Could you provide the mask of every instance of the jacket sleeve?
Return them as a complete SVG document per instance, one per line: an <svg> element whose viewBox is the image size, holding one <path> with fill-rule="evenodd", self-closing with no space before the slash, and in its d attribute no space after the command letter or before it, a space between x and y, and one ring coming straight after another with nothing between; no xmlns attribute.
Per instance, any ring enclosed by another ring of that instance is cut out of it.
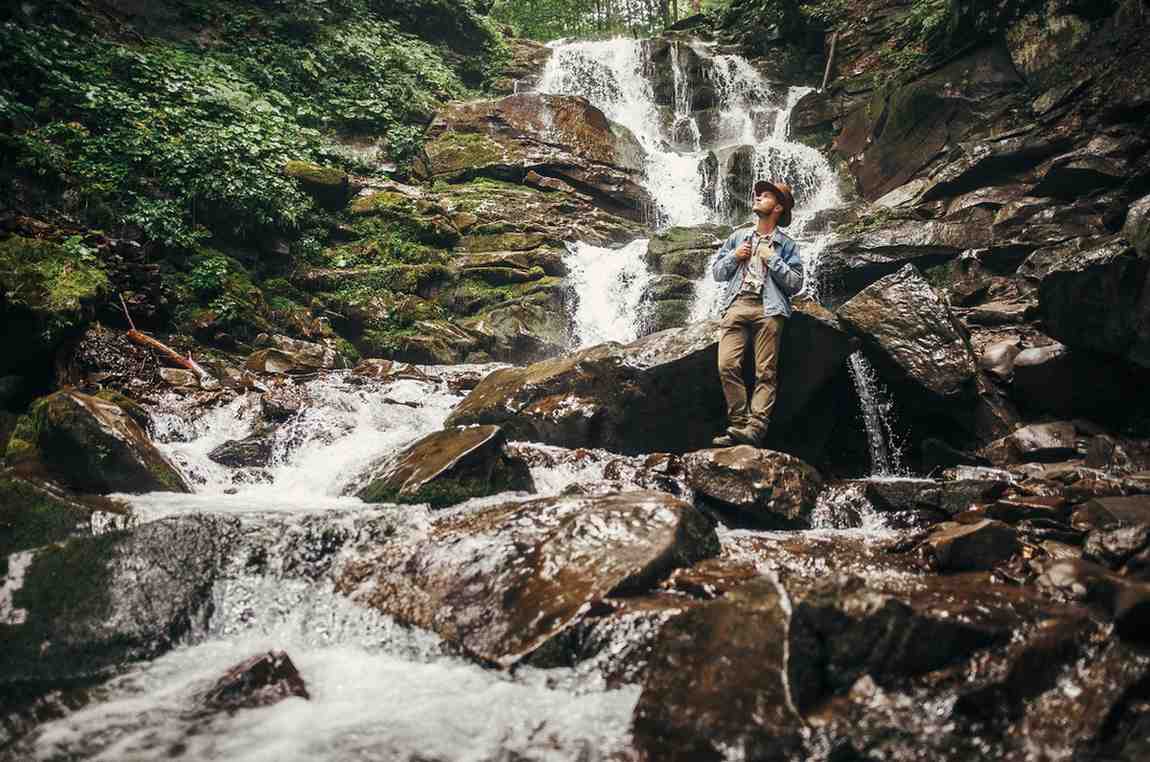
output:
<svg viewBox="0 0 1150 762"><path fill-rule="evenodd" d="M804 277L804 268L797 243L792 243L777 255L768 259L768 267L772 278L782 291L789 297L795 296L802 289Z"/></svg>
<svg viewBox="0 0 1150 762"><path fill-rule="evenodd" d="M737 271L740 263L734 254L736 247L735 243L737 236L733 233L724 243L719 250L712 267L713 278L717 281L729 281Z"/></svg>

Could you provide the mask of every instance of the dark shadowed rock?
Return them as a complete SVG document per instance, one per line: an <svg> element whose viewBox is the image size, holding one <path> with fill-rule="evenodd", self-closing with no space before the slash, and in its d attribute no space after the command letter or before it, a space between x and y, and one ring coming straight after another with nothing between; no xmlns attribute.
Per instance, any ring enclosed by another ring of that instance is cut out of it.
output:
<svg viewBox="0 0 1150 762"><path fill-rule="evenodd" d="M503 426L509 437L572 447L600 447L622 453L662 451L683 452L707 446L723 422L724 405L715 370L718 324L712 320L650 335L628 345L607 343L523 368L500 369L484 379L453 411L446 425L495 424ZM809 313L796 311L784 329L780 362L780 392L771 423L785 430L840 365L851 347L844 333L837 328L832 317L811 306Z"/></svg>
<svg viewBox="0 0 1150 762"><path fill-rule="evenodd" d="M914 479L870 480L864 483L866 496L878 510L891 512L911 510L930 509L940 511L948 516L954 516L969 509L973 504L989 502L1002 495L1010 483L1001 479L986 478L982 479L963 479L942 481Z"/></svg>
<svg viewBox="0 0 1150 762"><path fill-rule="evenodd" d="M287 653L281 650L273 650L249 658L229 668L223 676L201 698L203 705L209 710L224 710L233 712L242 708L252 708L272 705L292 696L310 699L305 683Z"/></svg>
<svg viewBox="0 0 1150 762"><path fill-rule="evenodd" d="M639 220L652 202L640 183L644 150L629 130L610 121L583 97L534 94L509 95L499 100L455 102L442 109L429 128L425 147L427 162L423 172L431 179L461 180L481 175L508 180L522 180L530 170L542 177L557 179L595 198L597 203L613 212ZM537 137L546 133L546 142Z"/></svg>
<svg viewBox="0 0 1150 762"><path fill-rule="evenodd" d="M1121 239L1063 258L1042 279L1039 289L1040 305L1048 333L1073 349L1084 349L1121 357L1143 368L1150 368L1150 289L1146 285L1150 274L1150 259L1140 255Z"/></svg>
<svg viewBox="0 0 1150 762"><path fill-rule="evenodd" d="M74 495L53 482L19 475L10 471L0 471L0 574L5 569L7 556L17 551L44 546L77 535L91 534L91 518L94 511L122 514L128 510L124 504L102 497Z"/></svg>
<svg viewBox="0 0 1150 762"><path fill-rule="evenodd" d="M157 657L205 620L211 608L211 591L219 568L233 546L238 529L236 520L201 515L153 521L131 531L79 538L10 556L0 604L0 632L4 640L5 659L0 663L0 696L17 703L59 686L82 684L132 661Z"/></svg>
<svg viewBox="0 0 1150 762"><path fill-rule="evenodd" d="M219 464L235 468L242 467L262 467L267 465L271 459L273 444L271 440L265 436L254 435L241 440L230 440L214 448L208 455L209 459Z"/></svg>
<svg viewBox="0 0 1150 762"><path fill-rule="evenodd" d="M469 514L444 517L432 523L420 539L408 537L384 545L375 557L348 566L339 587L361 602L407 623L430 629L484 661L510 666L573 624L597 601L612 595L638 593L652 588L673 569L719 553L718 540L708 521L690 505L662 493L628 492L596 497L555 498L485 507Z"/></svg>
<svg viewBox="0 0 1150 762"><path fill-rule="evenodd" d="M1122 232L1124 237L1135 249L1138 253L1144 256L1150 255L1150 194L1138 200L1130 206Z"/></svg>
<svg viewBox="0 0 1150 762"><path fill-rule="evenodd" d="M884 277L861 292L840 308L837 313L852 329L863 335L871 352L882 361L884 366L898 369L907 379L939 398L960 395L973 381L976 372L974 360L965 337L950 310L913 266L908 265L894 274Z"/></svg>
<svg viewBox="0 0 1150 762"><path fill-rule="evenodd" d="M664 628L652 656L641 695L635 709L633 723L635 742L648 760L721 760L732 752L745 759L784 760L799 755L804 724L788 695L788 615L776 585L764 578L746 584L718 600L671 620Z"/></svg>
<svg viewBox="0 0 1150 762"><path fill-rule="evenodd" d="M925 543L939 571L952 572L988 570L1010 559L1020 548L1016 530L1003 523L989 519L966 525L947 522L936 527Z"/></svg>
<svg viewBox="0 0 1150 762"><path fill-rule="evenodd" d="M1007 436L990 444L984 449L983 453L994 465L1004 465L1022 462L1056 462L1075 456L1077 449L1077 432L1073 422L1053 422L1042 424L1034 424L1019 429Z"/></svg>
<svg viewBox="0 0 1150 762"><path fill-rule="evenodd" d="M682 459L687 482L697 493L726 507L734 508L764 524L794 528L809 526L809 517L822 486L822 478L814 468L795 457L784 453L743 446L703 450L685 454Z"/></svg>
<svg viewBox="0 0 1150 762"><path fill-rule="evenodd" d="M1023 410L1068 418L1076 416L1101 417L1105 419L1128 419L1132 405L1138 405L1138 391L1146 381L1131 366L1113 357L1087 351L1074 351L1058 342L1025 349L1016 356L1013 366L1012 395Z"/></svg>
<svg viewBox="0 0 1150 762"><path fill-rule="evenodd" d="M383 473L360 491L357 495L366 502L430 503L432 507L444 507L470 498L508 490L533 490L530 474L521 462L507 457L503 450L506 439L499 426L453 427L427 435L406 448Z"/></svg>
<svg viewBox="0 0 1150 762"><path fill-rule="evenodd" d="M7 462L18 470L43 474L75 490L94 493L166 491L189 492L184 479L161 455L138 424L121 407L108 401L69 389L65 389L36 401L27 415L20 419L8 444Z"/></svg>
<svg viewBox="0 0 1150 762"><path fill-rule="evenodd" d="M1106 566L1113 570L1119 569L1132 557L1150 545L1150 524L1133 524L1104 529L1096 529L1088 533L1083 548L1083 558Z"/></svg>
<svg viewBox="0 0 1150 762"><path fill-rule="evenodd" d="M1150 524L1150 495L1099 497L1087 501L1075 511L1072 520L1075 526L1086 529L1105 528L1143 524Z"/></svg>

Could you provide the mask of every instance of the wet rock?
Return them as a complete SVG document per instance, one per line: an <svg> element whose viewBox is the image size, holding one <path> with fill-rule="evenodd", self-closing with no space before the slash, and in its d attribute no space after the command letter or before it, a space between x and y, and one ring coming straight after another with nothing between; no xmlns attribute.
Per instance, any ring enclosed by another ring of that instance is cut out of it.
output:
<svg viewBox="0 0 1150 762"><path fill-rule="evenodd" d="M534 490L530 475L523 462L507 457L504 452L505 436L500 426L453 427L427 435L406 448L382 474L357 493L366 502L428 503L434 508L444 507L473 497L488 495L507 490Z"/></svg>
<svg viewBox="0 0 1150 762"><path fill-rule="evenodd" d="M310 698L304 681L288 654L281 650L272 650L251 657L229 668L226 672L200 699L205 708L212 710L223 710L233 712L240 709L270 706L290 697Z"/></svg>
<svg viewBox="0 0 1150 762"><path fill-rule="evenodd" d="M504 426L509 437L571 447L598 447L625 454L641 452L683 452L707 446L722 423L724 406L714 367L718 325L713 320L652 334L627 345L608 343L522 368L501 369L486 377L453 411L446 425L493 424ZM785 433L818 391L839 368L851 346L832 318L811 307L809 312L796 312L784 328L780 364L780 389L771 427ZM767 445L782 449L773 439Z"/></svg>
<svg viewBox="0 0 1150 762"><path fill-rule="evenodd" d="M1150 495L1136 495L1134 496L1106 497L1091 499L1075 510L1071 521L1077 528L1106 528L1144 524L1150 525Z"/></svg>
<svg viewBox="0 0 1150 762"><path fill-rule="evenodd" d="M1057 462L1074 456L1077 451L1077 432L1074 424L1070 422L1055 422L1043 424L1035 424L1021 428L1009 435L988 445L982 453L995 465L1005 465L1021 462Z"/></svg>
<svg viewBox="0 0 1150 762"><path fill-rule="evenodd" d="M836 225L837 240L828 245L819 258L820 299L832 306L841 305L875 282L911 264L923 269L940 265L959 256L963 251L986 246L990 241L986 234L967 224L909 219L896 219L877 223L869 221L869 216L879 214L870 208L855 212L857 220ZM856 233L853 226L868 228Z"/></svg>
<svg viewBox="0 0 1150 762"><path fill-rule="evenodd" d="M17 551L44 546L77 535L91 533L91 516L96 510L119 514L126 513L128 509L123 504L100 498L74 496L58 485L46 480L24 477L8 471L0 471L0 577L6 571L7 556Z"/></svg>
<svg viewBox="0 0 1150 762"><path fill-rule="evenodd" d="M62 385L71 385L79 387L100 386L118 388L124 388L134 379L147 377L156 367L157 363L151 351L130 341L124 332L114 330L97 323L86 328L67 357L62 373L58 373L57 381Z"/></svg>
<svg viewBox="0 0 1150 762"><path fill-rule="evenodd" d="M696 280L708 275L707 264L730 232L730 228L724 226L703 225L688 227L673 227L652 237L649 241L645 258L652 270L660 273L677 275Z"/></svg>
<svg viewBox="0 0 1150 762"><path fill-rule="evenodd" d="M1007 480L988 478L973 478L941 481L913 479L869 480L864 483L866 496L877 510L891 512L926 509L939 511L946 516L954 516L969 509L972 505L991 501L1004 494L1009 484Z"/></svg>
<svg viewBox="0 0 1150 762"><path fill-rule="evenodd" d="M1060 259L1039 284L1040 305L1048 333L1073 349L1083 349L1123 358L1143 368L1150 368L1150 291L1146 284L1150 275L1150 260L1141 256L1121 239Z"/></svg>
<svg viewBox="0 0 1150 762"><path fill-rule="evenodd" d="M980 649L1009 640L1013 627L1009 615L1003 616L1004 601L996 600L994 595L973 595L960 583L948 585L945 579L929 578L900 591L887 591L860 578L833 574L797 596L793 603L790 637L792 688L792 694L800 711L809 711L829 694L845 692L865 673L880 685L891 685L908 676L929 672L963 660Z"/></svg>
<svg viewBox="0 0 1150 762"><path fill-rule="evenodd" d="M189 488L180 474L163 457L137 423L118 406L96 397L65 389L36 401L17 425L8 446L7 459L9 464L21 471L46 475L75 490L92 493L165 491L188 492Z"/></svg>
<svg viewBox="0 0 1150 762"><path fill-rule="evenodd" d="M208 458L215 462L232 468L255 467L263 467L268 465L271 459L273 448L273 443L267 436L253 435L241 440L230 440L218 446L208 453Z"/></svg>
<svg viewBox="0 0 1150 762"><path fill-rule="evenodd" d="M614 213L640 221L651 202L647 192L639 185L644 151L630 131L609 121L601 112L582 97L534 94L517 94L492 101L472 101L450 104L439 112L429 129L425 148L427 162L422 172L430 179L461 179L481 175L517 182L531 170L541 176L558 179L595 199L597 204ZM548 134L547 142L538 141L538 134Z"/></svg>
<svg viewBox="0 0 1150 762"><path fill-rule="evenodd" d="M1138 200L1130 206L1123 229L1123 236L1135 249L1138 253L1144 256L1150 255L1150 194Z"/></svg>
<svg viewBox="0 0 1150 762"><path fill-rule="evenodd" d="M1011 27L1006 37L1011 59L1019 71L1033 87L1043 89L1058 84L1065 78L1066 62L1084 46L1090 35L1090 24L1075 13L1055 13L1045 14L1030 14Z"/></svg>
<svg viewBox="0 0 1150 762"><path fill-rule="evenodd" d="M1135 524L1106 529L1097 529L1088 533L1083 550L1084 559L1102 564L1113 570L1119 569L1131 558L1150 545L1150 524Z"/></svg>
<svg viewBox="0 0 1150 762"><path fill-rule="evenodd" d="M259 350L249 356L244 367L252 372L279 374L302 372L335 368L338 363L338 358L334 350L322 344L293 339L284 336L276 335L270 337L271 347Z"/></svg>
<svg viewBox="0 0 1150 762"><path fill-rule="evenodd" d="M1062 522L1068 521L1070 517L1070 506L1068 500L1061 496L1014 496L994 502L986 508L986 516L1009 523L1015 523L1030 519L1046 519Z"/></svg>
<svg viewBox="0 0 1150 762"><path fill-rule="evenodd" d="M707 520L688 504L659 492L627 492L595 497L553 498L485 507L463 515L451 515L435 520L418 540L408 537L385 544L374 558L348 566L338 587L360 602L407 623L432 630L482 660L509 667L579 620L597 601L620 594L635 594L651 589L673 569L719 553L718 540Z"/></svg>
<svg viewBox="0 0 1150 762"><path fill-rule="evenodd" d="M211 609L211 591L219 569L232 550L239 522L217 516L199 515L158 520L131 530L75 539L10 556L0 599L0 624L4 629L5 657L0 663L0 700L5 710L59 687L81 685L106 676L132 661L154 658L176 644L194 627L203 626Z"/></svg>
<svg viewBox="0 0 1150 762"><path fill-rule="evenodd" d="M198 376L193 372L189 370L163 367L158 372L162 380L169 385L179 387L199 387L199 381Z"/></svg>
<svg viewBox="0 0 1150 762"><path fill-rule="evenodd" d="M736 509L742 514L764 524L792 528L807 527L818 494L822 487L822 478L814 468L795 457L784 453L743 445L734 447L702 450L685 454L682 459L687 482L698 494L723 506Z"/></svg>
<svg viewBox="0 0 1150 762"><path fill-rule="evenodd" d="M533 89L547 62L553 53L552 49L536 41L518 37L506 39L511 59L505 63L499 76L491 86L492 92L503 95L510 95L521 90Z"/></svg>
<svg viewBox="0 0 1150 762"><path fill-rule="evenodd" d="M746 584L718 600L671 620L660 634L633 717L634 741L646 758L665 760L724 759L732 752L745 759L780 760L796 757L802 748L803 721L791 702L788 687L797 683L788 673L797 661L788 662L788 617L778 589L769 580L763 579Z"/></svg>
<svg viewBox="0 0 1150 762"><path fill-rule="evenodd" d="M938 569L944 572L954 572L988 570L1010 559L1020 548L1016 531L1004 523L987 519L970 525L947 523L937 526L925 543L931 554Z"/></svg>
<svg viewBox="0 0 1150 762"><path fill-rule="evenodd" d="M885 366L897 370L912 383L939 397L955 397L972 384L976 371L974 361L964 335L947 307L913 266L906 266L895 274L884 277L857 295L839 309L837 314L853 329L863 335L873 353Z"/></svg>
<svg viewBox="0 0 1150 762"><path fill-rule="evenodd" d="M1021 349L1016 341L1002 341L987 347L978 360L978 366L989 373L1002 380L1010 380L1013 375L1014 361L1021 351Z"/></svg>

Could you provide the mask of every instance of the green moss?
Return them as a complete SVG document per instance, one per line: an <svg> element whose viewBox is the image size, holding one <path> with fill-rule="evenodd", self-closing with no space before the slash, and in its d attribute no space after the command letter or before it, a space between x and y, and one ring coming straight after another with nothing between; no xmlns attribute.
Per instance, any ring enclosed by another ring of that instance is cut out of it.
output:
<svg viewBox="0 0 1150 762"><path fill-rule="evenodd" d="M309 162L297 160L292 160L285 163L284 172L289 177L314 185L342 187L345 183L347 178L347 173L340 169L324 166Z"/></svg>
<svg viewBox="0 0 1150 762"><path fill-rule="evenodd" d="M412 494L402 494L382 479L375 481L358 494L367 503L382 503L386 502L404 504L428 503L432 509L446 507L476 497L487 495L493 493L493 487L487 479L473 478L448 478L444 479L434 479L422 485L420 489Z"/></svg>
<svg viewBox="0 0 1150 762"><path fill-rule="evenodd" d="M504 232L494 233L491 228L487 227L480 233L467 236L460 243L460 248L473 253L480 253L498 251L529 251L545 244L548 240L547 236L541 234L516 232Z"/></svg>
<svg viewBox="0 0 1150 762"><path fill-rule="evenodd" d="M93 251L81 245L67 247L51 242L13 236L0 242L0 287L10 308L24 309L35 315L41 341L50 345L55 344L67 333L77 328L90 317L91 308L106 295L109 285L108 279Z"/></svg>
<svg viewBox="0 0 1150 762"><path fill-rule="evenodd" d="M25 480L10 476L0 476L0 561L6 565L6 559L9 554L22 550L38 547L62 540L75 533L78 527L88 520L91 512L79 510L43 490L38 489ZM1 575L7 570L0 570Z"/></svg>
<svg viewBox="0 0 1150 762"><path fill-rule="evenodd" d="M435 175L449 175L494 163L504 160L505 153L502 146L485 134L448 131L426 144L425 149Z"/></svg>

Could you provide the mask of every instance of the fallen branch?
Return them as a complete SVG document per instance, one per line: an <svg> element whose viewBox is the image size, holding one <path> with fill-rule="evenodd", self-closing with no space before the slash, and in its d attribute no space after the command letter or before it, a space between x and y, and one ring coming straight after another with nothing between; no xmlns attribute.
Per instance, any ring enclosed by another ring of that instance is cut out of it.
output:
<svg viewBox="0 0 1150 762"><path fill-rule="evenodd" d="M158 340L145 334L137 329L131 317L121 292L119 296L123 311L130 327L126 337L135 344L149 348L159 353L169 361L196 374L197 378L202 382L205 378L214 379L212 375L192 359L190 355L186 358Z"/></svg>
<svg viewBox="0 0 1150 762"><path fill-rule="evenodd" d="M825 91L828 83L835 56L835 51L839 32L836 30L832 35L830 49L820 91Z"/></svg>

